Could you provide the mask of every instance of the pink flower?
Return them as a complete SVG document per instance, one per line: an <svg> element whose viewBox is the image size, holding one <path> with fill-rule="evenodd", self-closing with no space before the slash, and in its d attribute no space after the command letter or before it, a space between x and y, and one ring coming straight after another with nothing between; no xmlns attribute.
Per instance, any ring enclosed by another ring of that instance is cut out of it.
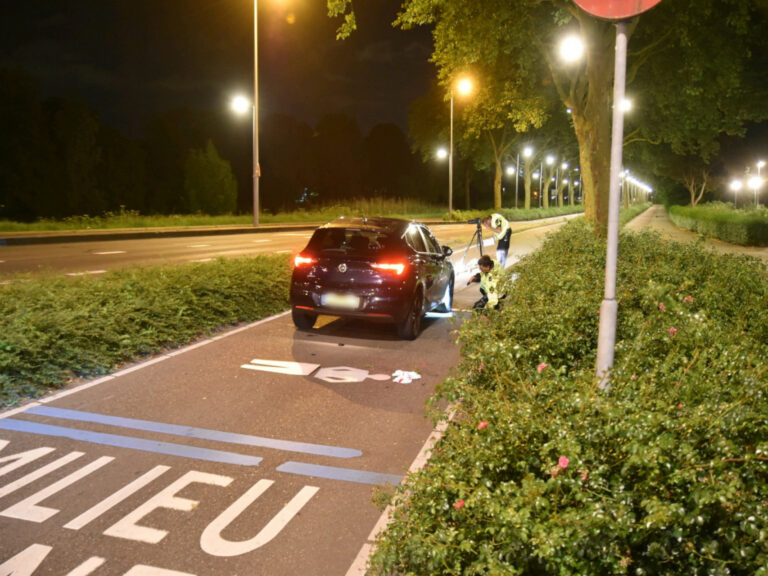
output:
<svg viewBox="0 0 768 576"><path fill-rule="evenodd" d="M569 460L566 456L561 456L558 460L558 466L563 469L567 468L569 464Z"/></svg>
<svg viewBox="0 0 768 576"><path fill-rule="evenodd" d="M683 408L683 404L682 403L678 403L677 407L678 409L682 409Z"/></svg>
<svg viewBox="0 0 768 576"><path fill-rule="evenodd" d="M687 303L693 303L693 301L694 301L692 296L689 295L684 297L683 301Z"/></svg>
<svg viewBox="0 0 768 576"><path fill-rule="evenodd" d="M481 430L488 426L488 422L486 421L482 421L478 423L477 429L480 430Z"/></svg>
<svg viewBox="0 0 768 576"><path fill-rule="evenodd" d="M588 473L589 473L588 469L583 469L585 470L578 470L579 473L582 481L586 481L588 478Z"/></svg>
<svg viewBox="0 0 768 576"><path fill-rule="evenodd" d="M482 372L484 368L484 364L485 363L481 362L478 368L478 372Z"/></svg>
<svg viewBox="0 0 768 576"><path fill-rule="evenodd" d="M631 376L631 380L637 380L637 376L636 374L632 374Z"/></svg>
<svg viewBox="0 0 768 576"><path fill-rule="evenodd" d="M676 381L675 383L675 387L679 387L680 384L679 381Z"/></svg>
<svg viewBox="0 0 768 576"><path fill-rule="evenodd" d="M677 329L673 327L669 327L668 331L670 338L672 338L676 335L677 331Z"/></svg>
<svg viewBox="0 0 768 576"><path fill-rule="evenodd" d="M658 306L660 311L665 312L666 310L665 306L663 302L660 302Z"/></svg>
<svg viewBox="0 0 768 576"><path fill-rule="evenodd" d="M537 367L537 372L540 373L549 365L547 363L541 362Z"/></svg>
<svg viewBox="0 0 768 576"><path fill-rule="evenodd" d="M453 506L457 510L461 509L465 504L465 502L463 499L459 499L461 500L456 501Z"/></svg>

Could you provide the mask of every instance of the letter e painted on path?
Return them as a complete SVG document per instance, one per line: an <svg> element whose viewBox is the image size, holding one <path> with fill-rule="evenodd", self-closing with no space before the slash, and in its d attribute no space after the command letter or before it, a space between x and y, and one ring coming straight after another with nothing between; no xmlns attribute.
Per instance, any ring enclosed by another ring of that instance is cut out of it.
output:
<svg viewBox="0 0 768 576"><path fill-rule="evenodd" d="M187 512L193 510L199 502L192 500L178 497L174 495L191 483L201 483L227 487L231 483L233 478L195 471L190 471L113 525L104 532L105 535L154 544L159 542L167 535L168 531L141 526L136 523L157 508L165 508Z"/></svg>
<svg viewBox="0 0 768 576"><path fill-rule="evenodd" d="M266 544L276 537L282 530L315 494L320 489L312 486L304 486L297 495L272 518L257 535L248 540L235 542L223 539L221 534L243 511L272 485L274 481L261 479L206 527L201 536L200 544L203 551L213 556L228 557L240 555L250 552Z"/></svg>

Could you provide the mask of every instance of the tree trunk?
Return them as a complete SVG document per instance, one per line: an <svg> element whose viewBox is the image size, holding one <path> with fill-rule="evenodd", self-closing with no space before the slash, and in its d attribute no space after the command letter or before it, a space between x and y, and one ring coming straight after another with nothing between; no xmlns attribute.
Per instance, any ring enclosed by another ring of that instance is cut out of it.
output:
<svg viewBox="0 0 768 576"><path fill-rule="evenodd" d="M610 154L611 150L612 100L616 28L612 23L586 18L581 20L582 34L586 37L592 39L587 56L587 63L585 71L589 88L582 106L574 106L572 113L574 128L579 148L582 194L586 219L594 225L596 235L604 236L607 232L610 195Z"/></svg>

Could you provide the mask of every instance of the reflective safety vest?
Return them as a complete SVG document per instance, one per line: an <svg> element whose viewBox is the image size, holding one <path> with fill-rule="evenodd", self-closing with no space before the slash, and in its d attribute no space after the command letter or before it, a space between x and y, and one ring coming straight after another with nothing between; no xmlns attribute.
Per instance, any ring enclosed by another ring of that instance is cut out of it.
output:
<svg viewBox="0 0 768 576"><path fill-rule="evenodd" d="M501 266L497 261L493 260L494 265L487 274L480 271L480 283L481 289L485 290L485 293L488 299L488 304L491 306L498 304L499 297L498 290L498 284L502 270Z"/></svg>
<svg viewBox="0 0 768 576"><path fill-rule="evenodd" d="M502 239L506 234L509 229L509 224L508 220L501 215L497 213L493 213L491 216L491 228L500 228L499 232L494 233L495 238L498 240Z"/></svg>

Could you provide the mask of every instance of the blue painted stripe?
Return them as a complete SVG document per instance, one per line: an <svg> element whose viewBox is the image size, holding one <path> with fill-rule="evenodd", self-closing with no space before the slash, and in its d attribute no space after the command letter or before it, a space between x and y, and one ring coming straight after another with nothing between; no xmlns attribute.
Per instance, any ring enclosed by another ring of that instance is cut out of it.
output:
<svg viewBox="0 0 768 576"><path fill-rule="evenodd" d="M28 421L6 418L0 420L0 429L66 438L81 441L130 449L195 459L246 466L257 466L263 458L234 453L193 447L177 444L142 439L125 436L101 433L42 424Z"/></svg>
<svg viewBox="0 0 768 576"><path fill-rule="evenodd" d="M143 420L44 406L30 408L24 413L80 421L89 422L172 435L244 445L263 447L280 450L341 458L350 458L362 456L361 450L347 448L282 440L256 436Z"/></svg>
<svg viewBox="0 0 768 576"><path fill-rule="evenodd" d="M276 470L280 472L322 478L367 484L378 485L383 485L388 483L394 486L400 483L403 477L398 475L380 473L334 467L318 465L289 461L279 466Z"/></svg>

